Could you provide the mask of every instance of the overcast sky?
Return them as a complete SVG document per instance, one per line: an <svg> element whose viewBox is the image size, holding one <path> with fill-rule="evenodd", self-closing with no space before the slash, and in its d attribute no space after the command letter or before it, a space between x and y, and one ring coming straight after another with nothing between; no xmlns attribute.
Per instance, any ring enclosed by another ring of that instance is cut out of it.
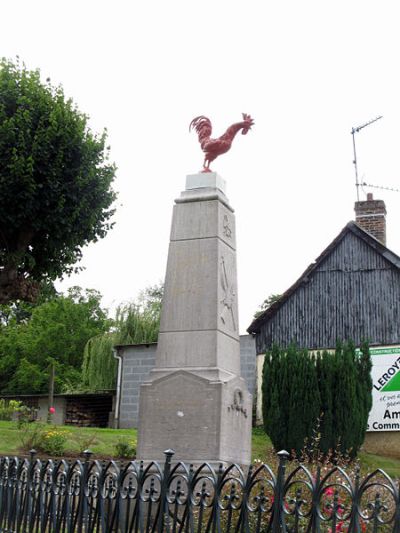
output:
<svg viewBox="0 0 400 533"><path fill-rule="evenodd" d="M233 0L75 1L15 0L1 3L0 55L12 59L18 54L29 68L37 68L55 84L62 84L65 91L90 118L91 128L98 131L107 126L112 159L119 168L114 186L119 195L114 229L101 241L85 249L82 263L87 270L56 285L63 290L73 285L100 290L107 308L135 298L140 290L163 279L165 272L173 201L185 187L185 176L201 170L203 157L195 134L187 131L193 117L203 114L211 118L216 136L221 135L230 124L241 119L241 112L250 113L257 123L247 136L237 136L231 151L219 158L210 166L228 182L227 196L236 212L240 329L244 333L260 303L270 294L284 292L354 216L356 193L350 129L383 114L384 118L360 132L356 137L360 180L381 187L400 188L400 80L399 71L400 37L397 1L239 1ZM400 193L380 189L364 188L386 202L388 247L400 255ZM360 199L367 197L360 189Z"/></svg>

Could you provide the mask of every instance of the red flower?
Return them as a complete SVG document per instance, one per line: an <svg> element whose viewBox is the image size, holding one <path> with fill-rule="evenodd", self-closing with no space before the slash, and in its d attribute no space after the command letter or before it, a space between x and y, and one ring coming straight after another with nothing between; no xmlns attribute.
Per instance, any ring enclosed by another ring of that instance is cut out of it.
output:
<svg viewBox="0 0 400 533"><path fill-rule="evenodd" d="M49 409L49 413L52 414L54 414L56 410L55 409L54 407L50 407Z"/></svg>

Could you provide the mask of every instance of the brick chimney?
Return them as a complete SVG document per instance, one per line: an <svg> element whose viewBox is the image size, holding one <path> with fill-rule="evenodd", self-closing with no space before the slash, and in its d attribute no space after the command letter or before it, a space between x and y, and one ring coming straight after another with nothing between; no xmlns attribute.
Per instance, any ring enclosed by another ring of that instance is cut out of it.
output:
<svg viewBox="0 0 400 533"><path fill-rule="evenodd" d="M386 246L386 207L383 200L373 200L373 193L368 193L366 201L355 202L355 206L356 222L359 226L378 240L384 245Z"/></svg>

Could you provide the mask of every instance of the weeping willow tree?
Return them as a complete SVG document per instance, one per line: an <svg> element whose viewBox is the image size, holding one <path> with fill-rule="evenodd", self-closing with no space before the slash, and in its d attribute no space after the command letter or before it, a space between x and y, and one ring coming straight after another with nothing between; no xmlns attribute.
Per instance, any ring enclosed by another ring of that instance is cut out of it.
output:
<svg viewBox="0 0 400 533"><path fill-rule="evenodd" d="M115 388L117 369L117 362L113 355L113 347L120 344L136 344L156 342L158 337L163 289L162 285L146 288L140 295L138 301L118 307L114 323L110 332L93 337L87 343L84 350L84 356L82 368L82 377L84 388L91 391L111 389Z"/></svg>
<svg viewBox="0 0 400 533"><path fill-rule="evenodd" d="M82 379L85 389L94 391L111 389L115 388L115 379L117 367L115 358L113 356L113 346L117 344L116 337L117 333L107 333L91 338L84 347L84 357L82 367Z"/></svg>

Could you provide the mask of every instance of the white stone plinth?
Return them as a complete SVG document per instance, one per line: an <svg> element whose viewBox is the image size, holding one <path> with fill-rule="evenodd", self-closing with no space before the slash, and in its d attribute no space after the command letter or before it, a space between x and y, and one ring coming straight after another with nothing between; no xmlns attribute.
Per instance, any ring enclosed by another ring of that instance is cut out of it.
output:
<svg viewBox="0 0 400 533"><path fill-rule="evenodd" d="M221 190L225 195L226 191L226 181L219 175L215 172L203 172L205 173L200 173L186 176L186 190L190 190L202 188L215 188Z"/></svg>

